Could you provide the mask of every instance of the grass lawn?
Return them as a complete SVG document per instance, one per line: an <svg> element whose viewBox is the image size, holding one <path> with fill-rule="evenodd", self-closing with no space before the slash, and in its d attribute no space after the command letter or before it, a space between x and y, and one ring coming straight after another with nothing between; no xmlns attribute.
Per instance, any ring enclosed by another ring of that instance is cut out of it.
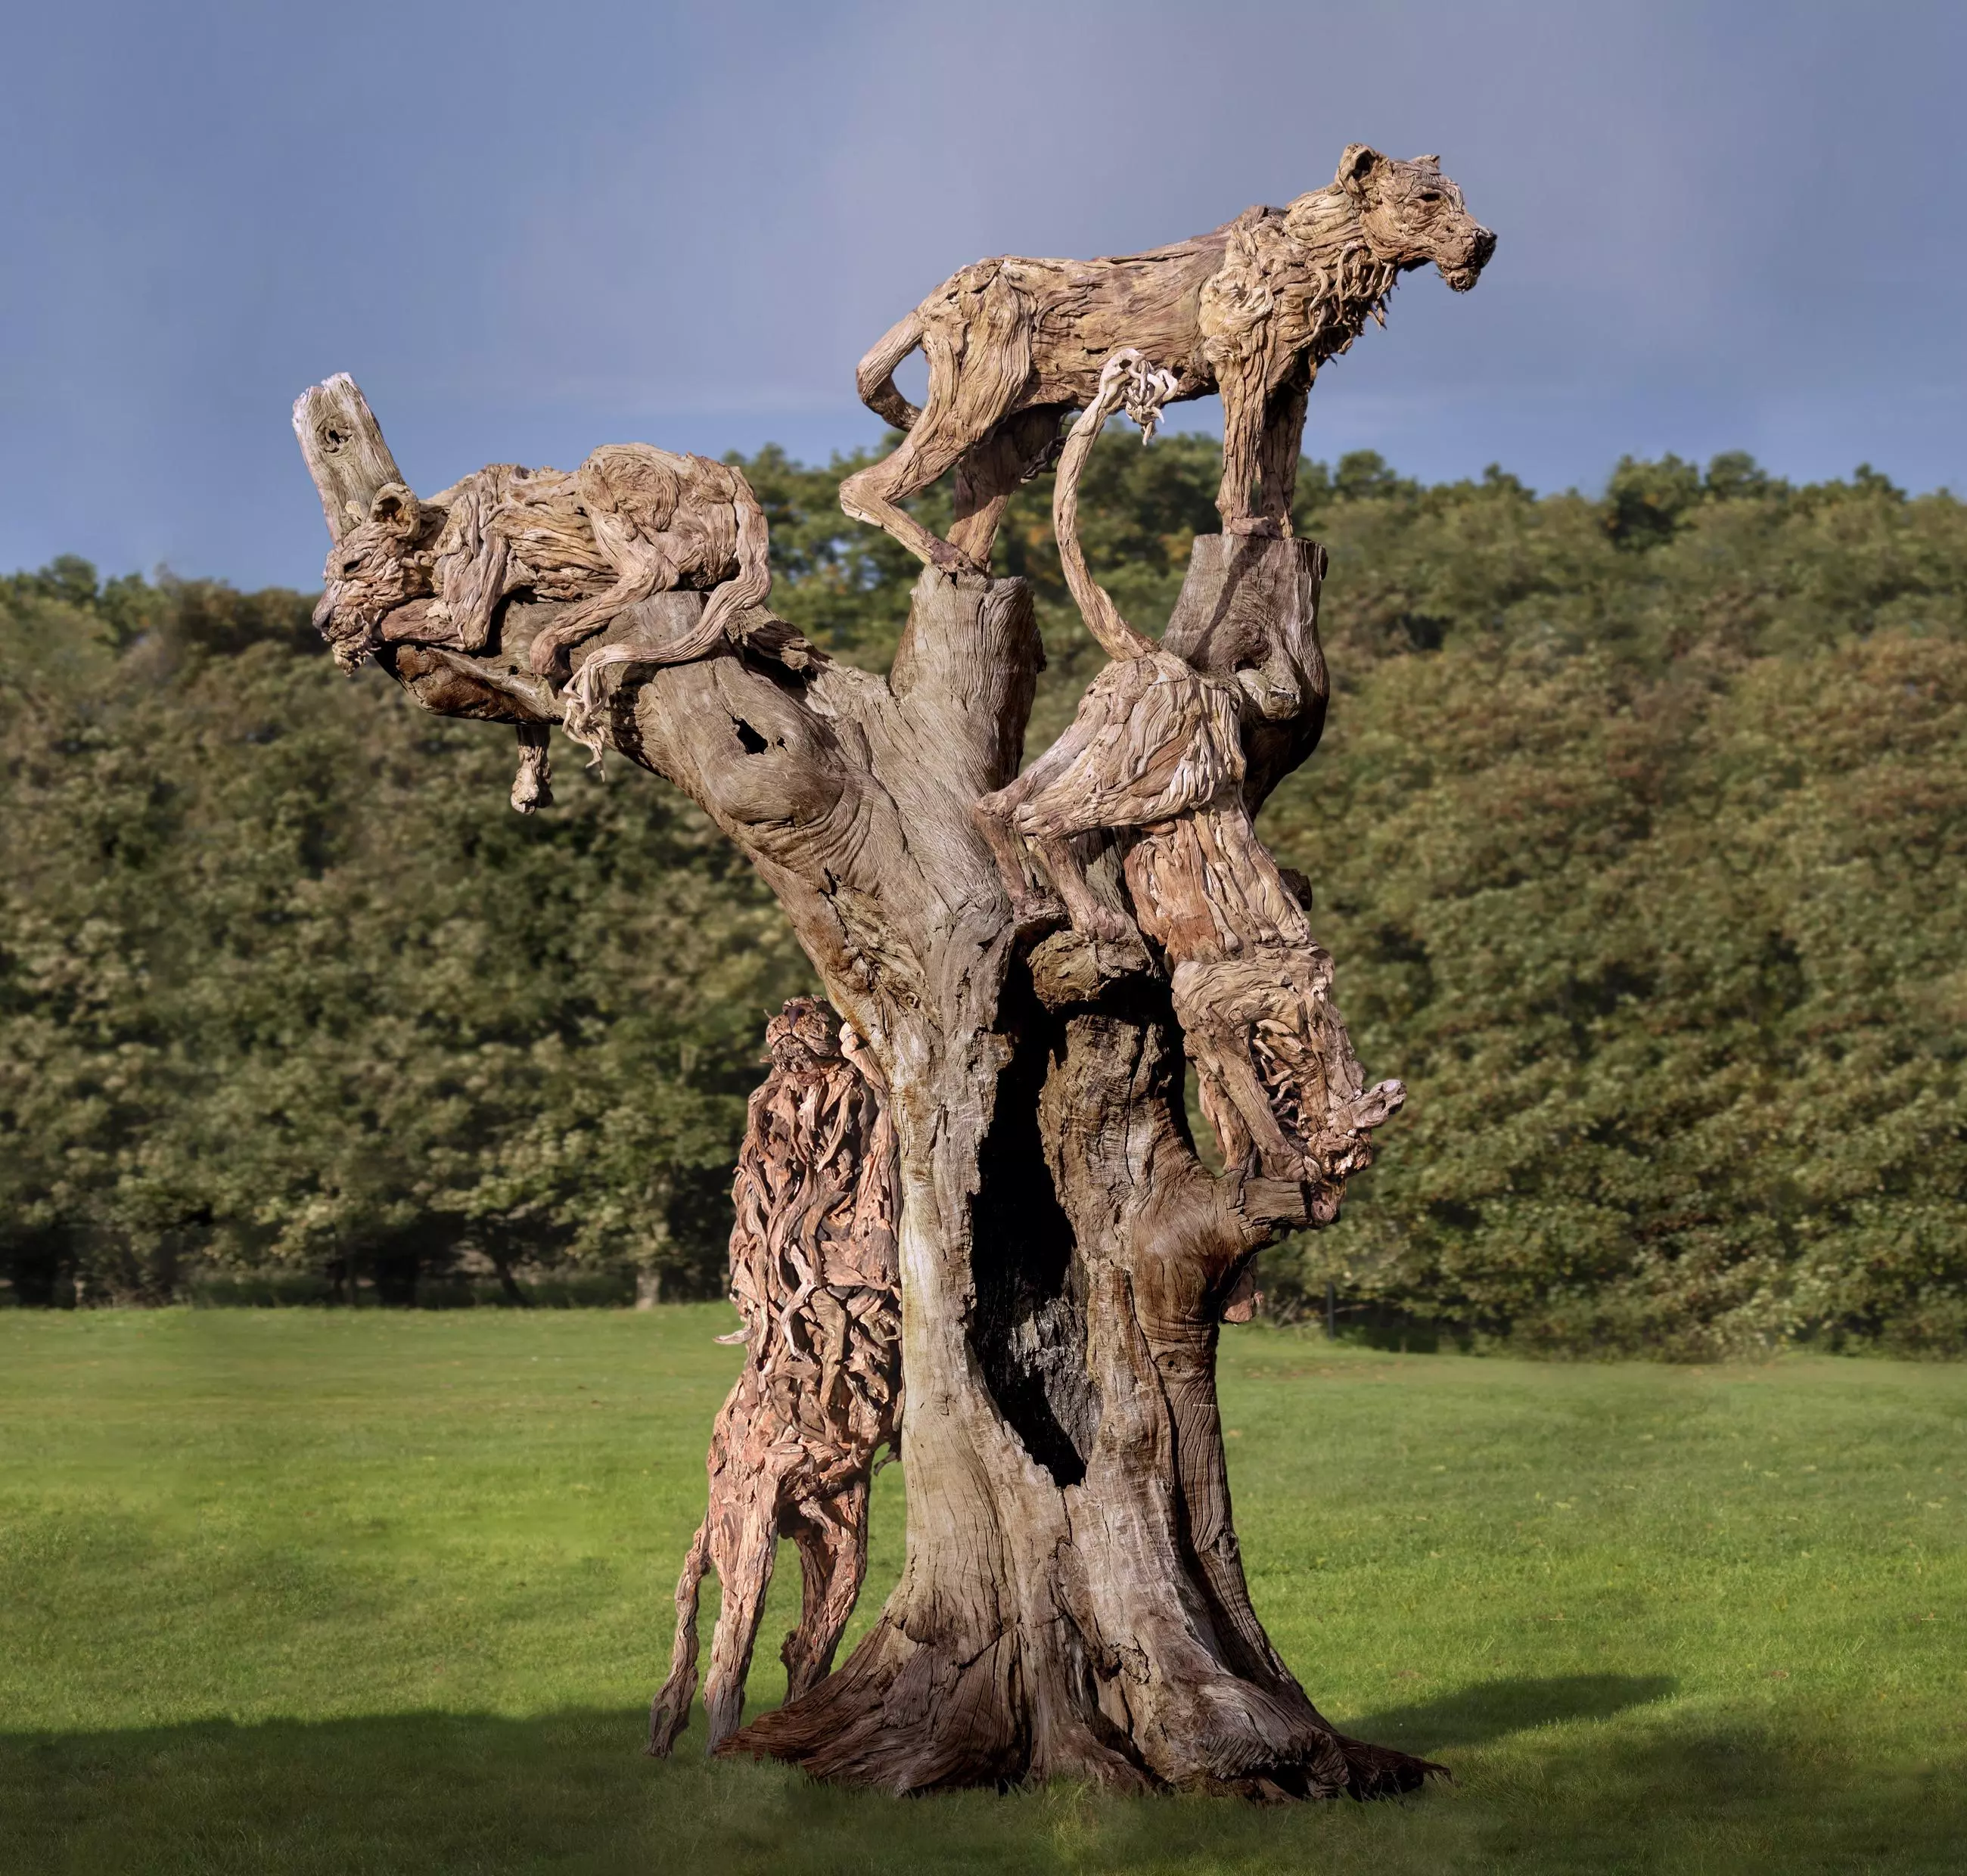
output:
<svg viewBox="0 0 1967 1876"><path fill-rule="evenodd" d="M647 1700L665 1671L673 1577L702 1503L703 1445L738 1354L712 1342L732 1314L710 1306L633 1313L330 1313L310 1311L0 1316L0 1869L11 1871L1953 1871L1967 1867L1967 1368L1826 1360L1697 1370L1377 1355L1261 1326L1226 1334L1223 1390L1240 1529L1258 1612L1323 1709L1355 1732L1446 1760L1456 1781L1402 1804L1263 1809L1199 1799L1114 1801L1077 1788L900 1801L816 1787L780 1767L704 1762L700 1724L667 1765L639 1755ZM864 1627L899 1567L902 1484L896 1468L881 1477ZM787 1558L751 1684L754 1703L774 1703L796 1576Z"/></svg>

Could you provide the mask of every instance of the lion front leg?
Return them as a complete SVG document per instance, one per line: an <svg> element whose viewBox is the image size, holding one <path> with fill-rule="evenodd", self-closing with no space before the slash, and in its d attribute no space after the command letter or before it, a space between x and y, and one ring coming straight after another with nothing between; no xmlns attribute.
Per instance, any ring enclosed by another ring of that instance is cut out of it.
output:
<svg viewBox="0 0 1967 1876"><path fill-rule="evenodd" d="M563 649L590 637L608 625L622 612L660 591L670 590L677 584L677 570L665 554L649 551L646 544L638 543L611 588L570 608L536 636L529 648L528 661L534 674L544 676L552 673Z"/></svg>
<svg viewBox="0 0 1967 1876"><path fill-rule="evenodd" d="M1219 386L1224 411L1223 471L1216 504L1226 534L1274 534L1277 528L1268 516L1253 514L1252 490L1256 482L1264 434L1266 404L1260 376L1248 367L1240 365L1222 373Z"/></svg>
<svg viewBox="0 0 1967 1876"><path fill-rule="evenodd" d="M1015 828L1013 816L1032 793L1035 769L1002 790L980 798L972 806L972 818L991 851L1011 906L1013 924L1021 934L1032 937L1064 922L1067 915L1062 900L1038 886L1032 877L1032 848Z"/></svg>
<svg viewBox="0 0 1967 1876"><path fill-rule="evenodd" d="M1130 947L1139 947L1142 941L1135 922L1125 913L1104 903L1092 892L1072 834L1049 834L1038 831L1035 817L1029 808L1019 815L1019 826L1032 844L1062 898L1072 928L1084 936Z"/></svg>
<svg viewBox="0 0 1967 1876"><path fill-rule="evenodd" d="M1263 519L1275 523L1277 531L1287 538L1292 533L1291 515L1310 386L1295 372L1292 379L1271 392L1266 401L1258 470L1259 505Z"/></svg>
<svg viewBox="0 0 1967 1876"><path fill-rule="evenodd" d="M1069 844L1071 835L1100 830L1084 820L1084 801L1067 780L1126 708L1097 679L1068 728L1029 769L1003 789L980 798L972 806L972 817L993 854L1019 930L1032 935L1065 919L1088 935L1112 936L1110 909L1101 906L1085 883L1084 869ZM1058 896L1034 890L1030 870L1034 859L1042 864ZM1048 795L1064 783L1063 795ZM1130 925L1119 937L1134 936ZM1076 807L1081 819L1071 819Z"/></svg>

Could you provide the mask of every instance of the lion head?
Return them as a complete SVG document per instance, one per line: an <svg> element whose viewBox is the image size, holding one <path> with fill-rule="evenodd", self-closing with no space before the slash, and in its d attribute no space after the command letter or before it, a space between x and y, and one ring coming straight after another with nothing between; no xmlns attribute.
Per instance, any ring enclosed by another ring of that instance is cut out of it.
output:
<svg viewBox="0 0 1967 1876"><path fill-rule="evenodd" d="M400 483L388 483L376 492L367 518L334 544L324 567L324 591L313 614L313 623L328 641L340 667L353 670L380 641L377 628L386 615L412 601L431 596L434 590L429 540L443 525L444 510L423 506L412 492Z"/></svg>
<svg viewBox="0 0 1967 1876"><path fill-rule="evenodd" d="M1459 188L1441 172L1438 157L1426 154L1410 161L1388 158L1367 145L1348 145L1340 161L1335 185L1353 202L1368 241L1376 256L1403 273L1432 263L1452 289L1464 292L1472 288L1494 250L1497 237L1468 214Z"/></svg>
<svg viewBox="0 0 1967 1876"><path fill-rule="evenodd" d="M805 996L792 999L767 1022L766 1035L767 1049L774 1067L783 1071L812 1071L841 1059L838 1038L839 1020L828 1004L816 998Z"/></svg>

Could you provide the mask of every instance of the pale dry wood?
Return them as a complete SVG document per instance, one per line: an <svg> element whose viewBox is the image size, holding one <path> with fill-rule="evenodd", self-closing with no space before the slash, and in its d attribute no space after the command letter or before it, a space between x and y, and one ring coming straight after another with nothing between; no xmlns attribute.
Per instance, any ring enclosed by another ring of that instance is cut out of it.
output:
<svg viewBox="0 0 1967 1876"><path fill-rule="evenodd" d="M425 502L398 481L377 488L362 519L341 534L328 557L315 621L346 668L353 668L386 639L481 652L492 642L499 608L518 591L540 600L574 602L531 639L526 662L535 676L554 675L564 653L652 595L686 586L711 590L711 599L691 630L661 651L661 662L683 662L702 656L765 602L770 585L765 518L741 471L725 464L635 444L597 448L574 473L493 464ZM595 699L576 687L584 712Z"/></svg>
<svg viewBox="0 0 1967 1876"><path fill-rule="evenodd" d="M739 470L639 444L602 446L573 473L495 463L426 499L405 485L362 392L342 373L305 392L295 407L294 425L334 536L313 619L344 670L374 655L430 708L518 723L522 749L511 805L524 813L541 804L551 770L541 727L556 722L597 757L607 740L599 727L612 689L635 667L692 661L734 638L793 668L813 655L799 634L769 613L769 541L764 513ZM516 634L505 628L514 598L559 604ZM666 596L695 590L709 594L697 605L663 605Z"/></svg>
<svg viewBox="0 0 1967 1876"><path fill-rule="evenodd" d="M881 527L927 564L988 567L990 545L1009 492L1048 462L1061 417L1092 401L1103 362L1126 347L1174 379L1171 402L1221 392L1224 416L1224 468L1217 502L1226 532L1287 534L1308 391L1321 365L1347 350L1369 319L1380 318L1400 274L1432 264L1455 291L1471 288L1494 250L1494 235L1474 221L1434 156L1400 162L1358 144L1346 148L1332 186L1303 195L1283 209L1255 206L1213 233L1143 253L1083 261L998 257L961 270L885 334L861 362L857 379L863 402L906 435L893 454L844 481L840 499L848 515ZM935 538L899 505L953 468L957 470L956 521L948 541ZM893 386L896 366L920 349L929 373L925 403L918 410Z"/></svg>
<svg viewBox="0 0 1967 1876"><path fill-rule="evenodd" d="M367 518L376 494L386 485L402 483L403 478L363 395L347 373L338 373L305 392L293 405L292 425L307 467L317 489L331 538L338 542Z"/></svg>
<svg viewBox="0 0 1967 1876"><path fill-rule="evenodd" d="M1345 1739L1319 1715L1272 1649L1250 1606L1236 1552L1214 1402L1215 1338L1256 1249L1308 1212L1300 1183L1255 1177L1211 1178L1194 1152L1181 1108L1181 1042L1169 986L1140 949L1059 930L1032 949L972 809L1015 777L1042 650L1023 583L928 570L918 583L895 664L887 679L815 655L796 668L741 634L685 664L628 663L596 713L600 741L683 788L745 854L778 897L835 1007L864 1041L895 1135L908 1533L903 1577L871 1630L843 1667L722 1742L722 1752L767 1752L827 1776L899 1791L1071 1775L1136 1790L1179 1786L1269 1796L1406 1789L1425 1774L1421 1761ZM1234 554L1199 543L1183 608L1197 670L1227 678L1245 641L1260 654L1306 631L1303 608L1317 551L1300 544L1242 541ZM376 654L425 708L520 723L554 721L563 695L523 654L557 612L515 594L484 651L383 639ZM1244 787L1267 786L1314 741L1323 684L1311 685L1300 644L1300 717L1245 732ZM638 602L599 635L604 643L675 636L706 602L675 591Z"/></svg>
<svg viewBox="0 0 1967 1876"><path fill-rule="evenodd" d="M709 1458L709 1507L693 1542L677 1591L677 1625L670 1677L652 1706L649 1751L665 1756L686 1724L696 1682L698 1598L706 1570L715 1569L722 1593L704 1697L712 1750L734 1732L779 1539L792 1539L799 1551L804 1586L801 1619L783 1648L790 1696L798 1697L826 1674L866 1571L869 1487L878 1453L897 1445L903 1406L895 1150L876 1070L832 1011L814 998L791 1000L767 1028L771 1071L752 1098L735 1178L729 1293L744 1321L745 1365L716 1420Z"/></svg>

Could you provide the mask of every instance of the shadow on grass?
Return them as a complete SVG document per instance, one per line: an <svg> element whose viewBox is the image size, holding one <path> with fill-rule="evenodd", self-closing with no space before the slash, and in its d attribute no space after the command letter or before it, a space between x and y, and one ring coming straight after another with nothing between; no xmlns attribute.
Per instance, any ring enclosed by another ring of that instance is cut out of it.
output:
<svg viewBox="0 0 1967 1876"><path fill-rule="evenodd" d="M1427 1756L1458 1747L1486 1745L1506 1736L1551 1724L1608 1719L1625 1710L1665 1700L1675 1692L1677 1683L1670 1677L1600 1674L1544 1678L1508 1678L1481 1683L1428 1702L1387 1710L1346 1723L1345 1730L1361 1739Z"/></svg>
<svg viewBox="0 0 1967 1876"><path fill-rule="evenodd" d="M1865 1757L1842 1727L1769 1730L1658 1705L1671 1688L1661 1679L1606 1676L1489 1683L1442 1699L1353 1722L1365 1736L1456 1752L1457 1784L1398 1804L1258 1807L1215 1799L1116 1800L1069 1786L1009 1796L967 1792L909 1801L816 1785L782 1766L704 1761L699 1724L674 1761L653 1763L638 1752L646 1718L639 1710L572 1711L522 1719L428 1713L317 1723L200 1723L96 1733L0 1736L0 1870L67 1876L333 1876L623 1871L812 1876L829 1871L1255 1872L1300 1868L1378 1876L1464 1871L1551 1871L1955 1870L1967 1825L1960 1765L1882 1765Z"/></svg>

